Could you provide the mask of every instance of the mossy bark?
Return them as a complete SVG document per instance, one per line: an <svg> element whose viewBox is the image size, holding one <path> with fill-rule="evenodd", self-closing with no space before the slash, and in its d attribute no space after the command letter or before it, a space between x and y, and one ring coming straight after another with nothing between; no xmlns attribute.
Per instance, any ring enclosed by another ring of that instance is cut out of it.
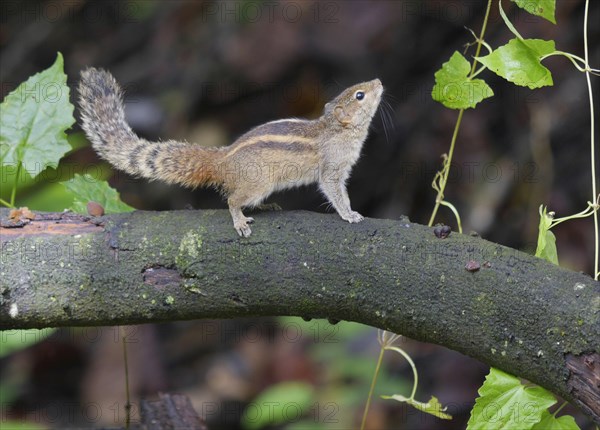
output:
<svg viewBox="0 0 600 430"><path fill-rule="evenodd" d="M285 315L354 321L445 346L543 386L573 402L600 423L600 284L585 274L569 271L524 253L479 238L453 233L446 239L436 238L433 229L403 220L366 220L359 224L347 224L336 216L304 212L267 212L257 214L252 236L243 240L235 234L227 211L179 211L175 212L135 212L94 219L71 215L40 213L34 221L20 228L1 228L0 329L19 328L132 324L189 319ZM481 267L475 271L464 268L472 260ZM0 214L5 220L9 213L2 209Z"/></svg>

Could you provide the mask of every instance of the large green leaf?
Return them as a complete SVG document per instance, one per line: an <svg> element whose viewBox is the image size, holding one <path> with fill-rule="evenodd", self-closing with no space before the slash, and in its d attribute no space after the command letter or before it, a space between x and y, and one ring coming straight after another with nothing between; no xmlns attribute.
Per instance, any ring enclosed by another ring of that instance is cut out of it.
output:
<svg viewBox="0 0 600 430"><path fill-rule="evenodd" d="M75 197L73 204L71 208L74 212L83 213L87 213L87 204L90 202L95 202L101 205L104 209L105 213L115 213L132 211L136 209L122 202L118 193L115 189L111 188L106 181L100 181L87 174L83 175L75 174L73 179L62 183Z"/></svg>
<svg viewBox="0 0 600 430"><path fill-rule="evenodd" d="M435 80L436 82L432 91L432 98L447 107L453 109L463 109L475 107L478 103L487 98L493 96L493 92L486 82L480 79L470 79L468 76L471 70L471 65L461 53L455 52L452 56L449 61L443 64L441 69L435 73Z"/></svg>
<svg viewBox="0 0 600 430"><path fill-rule="evenodd" d="M478 391L481 396L477 399L467 426L467 430L486 430L492 428L522 430L528 430L541 421L543 412L549 407L556 403L554 396L543 388L537 386L529 387L522 385L519 379L497 369L492 368L485 381Z"/></svg>
<svg viewBox="0 0 600 430"><path fill-rule="evenodd" d="M48 166L55 167L66 152L71 149L66 137L65 131L74 123L73 112L74 107L69 100L69 88L67 84L67 77L63 71L63 57L59 52L55 63L48 69L32 76L10 93L0 105L0 165L5 166L11 166L15 167L21 164L24 172L28 173L31 177L35 177Z"/></svg>
<svg viewBox="0 0 600 430"><path fill-rule="evenodd" d="M521 8L534 15L542 17L555 24L556 24L555 13L555 6L556 0L511 0Z"/></svg>
<svg viewBox="0 0 600 430"><path fill-rule="evenodd" d="M256 429L264 427L268 425L276 425L288 422L292 422L300 420L304 414L308 414L314 402L315 390L313 386L305 382L297 381L287 381L272 386L268 388L260 394L247 406L242 417L242 425L247 429Z"/></svg>
<svg viewBox="0 0 600 430"><path fill-rule="evenodd" d="M546 67L541 64L541 58L555 51L555 42L536 39L525 39L515 38L510 40L507 44L498 48L488 55L476 59L495 73L507 80L521 86L526 86L532 89L553 85L553 81L551 73Z"/></svg>

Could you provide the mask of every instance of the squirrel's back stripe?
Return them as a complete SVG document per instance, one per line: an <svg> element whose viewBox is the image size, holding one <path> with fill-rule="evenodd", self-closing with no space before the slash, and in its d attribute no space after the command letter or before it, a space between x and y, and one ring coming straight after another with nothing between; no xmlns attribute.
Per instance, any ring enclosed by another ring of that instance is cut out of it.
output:
<svg viewBox="0 0 600 430"><path fill-rule="evenodd" d="M303 149L310 149L314 143L314 139L293 135L283 135L268 134L264 135L259 135L243 140L231 148L227 154L228 158L240 150L249 147L260 145L264 146L264 142L271 142L273 148L278 147L281 149L293 149L293 145L301 145Z"/></svg>

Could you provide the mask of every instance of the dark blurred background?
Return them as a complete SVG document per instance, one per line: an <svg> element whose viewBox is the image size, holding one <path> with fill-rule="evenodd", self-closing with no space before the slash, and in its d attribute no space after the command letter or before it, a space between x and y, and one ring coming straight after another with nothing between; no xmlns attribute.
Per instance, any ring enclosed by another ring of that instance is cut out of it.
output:
<svg viewBox="0 0 600 430"><path fill-rule="evenodd" d="M377 77L385 84L390 122L378 117L348 186L354 209L371 218L396 218L407 214L413 222L427 223L435 200L431 182L449 145L457 114L430 100L434 74L455 50L474 56L470 29L479 34L486 4L483 0L307 1L4 1L0 13L0 78L2 98L31 75L52 65L58 51L63 53L73 98L80 70L91 65L109 70L126 89L127 117L135 131L147 139L181 139L213 146L227 145L251 127L280 117L318 117L325 103L348 85ZM296 428L357 428L378 351L375 330L344 323L334 327L322 321L266 319L245 321L193 322L128 328L137 340L130 345L130 377L134 399L154 397L159 390L186 393L213 428L240 428L236 420L264 388L286 380L301 380L317 390L312 412L296 420ZM555 86L534 91L514 86L486 71L482 75L496 95L465 114L445 196L459 209L465 231L475 230L486 239L531 252L535 249L540 203L562 216L581 211L591 199L589 111L585 78L563 57L552 57L543 63L552 70ZM124 392L121 345L114 327L91 335L83 330L66 330L0 361L4 399L9 415L52 427L118 425L123 416ZM80 172L106 177L129 205L146 210L226 208L220 196L212 190L192 190L134 179L101 163L76 125L69 139L74 149L58 168L22 185L17 203L41 210L61 210L71 203L58 182ZM407 341L402 344L414 357L421 372L419 397L426 401L431 393L450 406L456 420L444 423L391 402L375 399L368 424L369 429L406 428L463 429L487 367L443 348ZM505 1L504 8L524 37L556 40L557 49L583 56L583 0L559 0L556 25L529 15ZM590 218L563 223L555 231L561 265L591 274L594 238L592 222ZM277 194L268 199L285 209L326 210L325 200L313 186ZM409 394L412 371L401 358L389 357L381 394ZM600 66L600 3L591 1L589 41L592 67ZM512 37L498 14L495 0L485 40L496 48ZM299 328L303 337L292 341L276 328L272 336L260 328L258 337L248 337L248 327L268 327ZM443 208L436 221L455 226L455 219ZM90 416L90 405L97 405L101 413L94 420ZM323 333L335 333L334 342L323 342ZM581 426L591 426L578 414Z"/></svg>

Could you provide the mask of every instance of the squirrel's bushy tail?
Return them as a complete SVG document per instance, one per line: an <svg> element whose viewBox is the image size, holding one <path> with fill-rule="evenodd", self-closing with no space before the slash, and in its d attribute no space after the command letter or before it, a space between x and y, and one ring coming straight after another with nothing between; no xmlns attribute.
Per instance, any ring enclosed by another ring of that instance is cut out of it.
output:
<svg viewBox="0 0 600 430"><path fill-rule="evenodd" d="M178 183L186 186L221 185L223 181L220 172L219 163L225 153L220 150L178 141L152 142L139 138L127 123L125 117L121 89L112 75L106 71L92 68L82 71L79 87L79 102L81 110L82 127L97 153L115 167L130 174L147 178L160 180L170 183Z"/></svg>

